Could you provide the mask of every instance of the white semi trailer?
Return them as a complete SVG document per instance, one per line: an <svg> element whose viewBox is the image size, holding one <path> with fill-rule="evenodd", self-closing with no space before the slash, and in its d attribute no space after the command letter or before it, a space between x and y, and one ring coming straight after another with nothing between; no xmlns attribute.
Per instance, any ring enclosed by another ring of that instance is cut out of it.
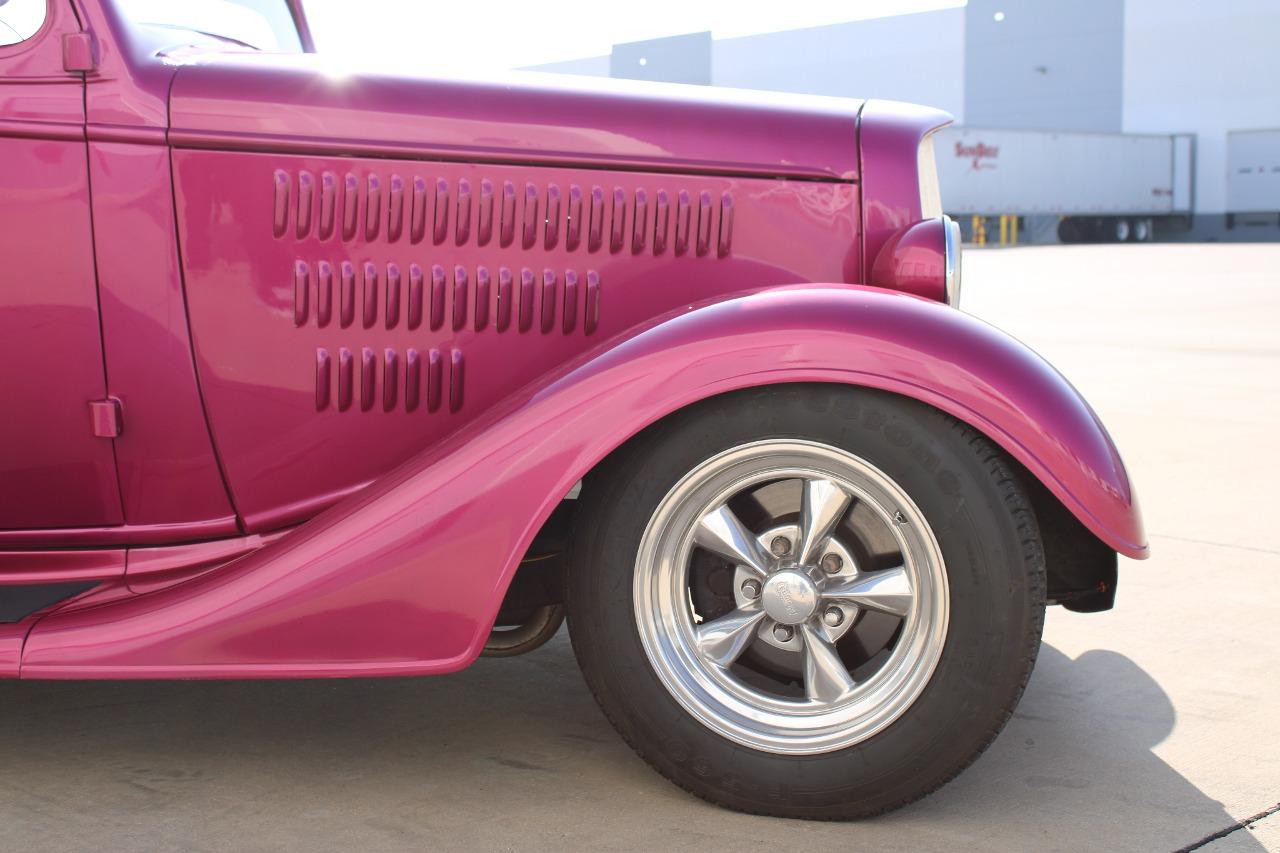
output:
<svg viewBox="0 0 1280 853"><path fill-rule="evenodd" d="M1273 228L1280 223L1280 129L1263 130L1240 130L1227 133L1228 174L1227 179L1227 227L1232 228L1239 226L1269 226Z"/></svg>
<svg viewBox="0 0 1280 853"><path fill-rule="evenodd" d="M1149 135L1060 132L952 127L937 133L934 143L942 194L948 212L967 229L969 239L980 238L995 219L1015 234L1031 235L1068 242L1147 241L1158 232L1186 225L1193 206L1194 139L1187 135Z"/></svg>

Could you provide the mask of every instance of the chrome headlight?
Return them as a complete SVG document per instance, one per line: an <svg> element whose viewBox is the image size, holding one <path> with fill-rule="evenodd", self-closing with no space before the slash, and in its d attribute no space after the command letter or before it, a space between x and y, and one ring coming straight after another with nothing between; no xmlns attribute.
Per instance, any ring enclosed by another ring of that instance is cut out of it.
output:
<svg viewBox="0 0 1280 853"><path fill-rule="evenodd" d="M944 288L946 304L958 308L961 292L961 262L962 242L959 224L948 216L943 213L944 237L945 244L944 255Z"/></svg>

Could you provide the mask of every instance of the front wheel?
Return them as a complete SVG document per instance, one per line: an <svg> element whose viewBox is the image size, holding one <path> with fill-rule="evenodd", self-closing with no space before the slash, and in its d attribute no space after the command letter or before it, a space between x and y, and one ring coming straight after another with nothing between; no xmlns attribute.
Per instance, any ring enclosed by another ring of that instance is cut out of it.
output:
<svg viewBox="0 0 1280 853"><path fill-rule="evenodd" d="M876 814L912 801L941 785L978 756L1007 720L1032 668L1043 619L1044 571L1036 523L1015 474L999 452L970 429L926 406L883 393L830 386L782 386L730 395L685 411L633 441L586 483L569 588L569 629L585 677L606 714L627 741L661 773L701 797L739 810L794 817L849 818Z"/></svg>

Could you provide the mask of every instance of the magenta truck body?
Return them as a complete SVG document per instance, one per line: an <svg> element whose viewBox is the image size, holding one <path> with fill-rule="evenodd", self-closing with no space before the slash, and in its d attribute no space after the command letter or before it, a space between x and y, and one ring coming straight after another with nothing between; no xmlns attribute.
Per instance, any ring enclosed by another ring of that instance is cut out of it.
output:
<svg viewBox="0 0 1280 853"><path fill-rule="evenodd" d="M868 386L918 399L970 424L1005 450L1092 535L1114 552L1141 559L1147 548L1132 488L1116 450L1091 409L1055 370L1020 343L945 304L943 224L921 208L918 146L947 116L908 105L526 76L486 83L338 71L315 54L290 56L175 45L124 20L108 0L51 0L44 30L0 52L0 400L0 590L32 593L0 626L0 675L42 678L273 677L412 674L456 670L476 659L532 538L574 485L631 436L678 410L720 393L773 383L816 382Z"/></svg>

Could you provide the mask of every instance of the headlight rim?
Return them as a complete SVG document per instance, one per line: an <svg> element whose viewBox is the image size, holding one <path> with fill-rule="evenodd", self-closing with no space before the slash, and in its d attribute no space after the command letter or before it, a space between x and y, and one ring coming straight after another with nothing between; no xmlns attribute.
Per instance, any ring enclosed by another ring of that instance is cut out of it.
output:
<svg viewBox="0 0 1280 853"><path fill-rule="evenodd" d="M944 229L944 295L946 304L958 308L961 294L961 260L962 244L959 224L948 215L942 214Z"/></svg>

